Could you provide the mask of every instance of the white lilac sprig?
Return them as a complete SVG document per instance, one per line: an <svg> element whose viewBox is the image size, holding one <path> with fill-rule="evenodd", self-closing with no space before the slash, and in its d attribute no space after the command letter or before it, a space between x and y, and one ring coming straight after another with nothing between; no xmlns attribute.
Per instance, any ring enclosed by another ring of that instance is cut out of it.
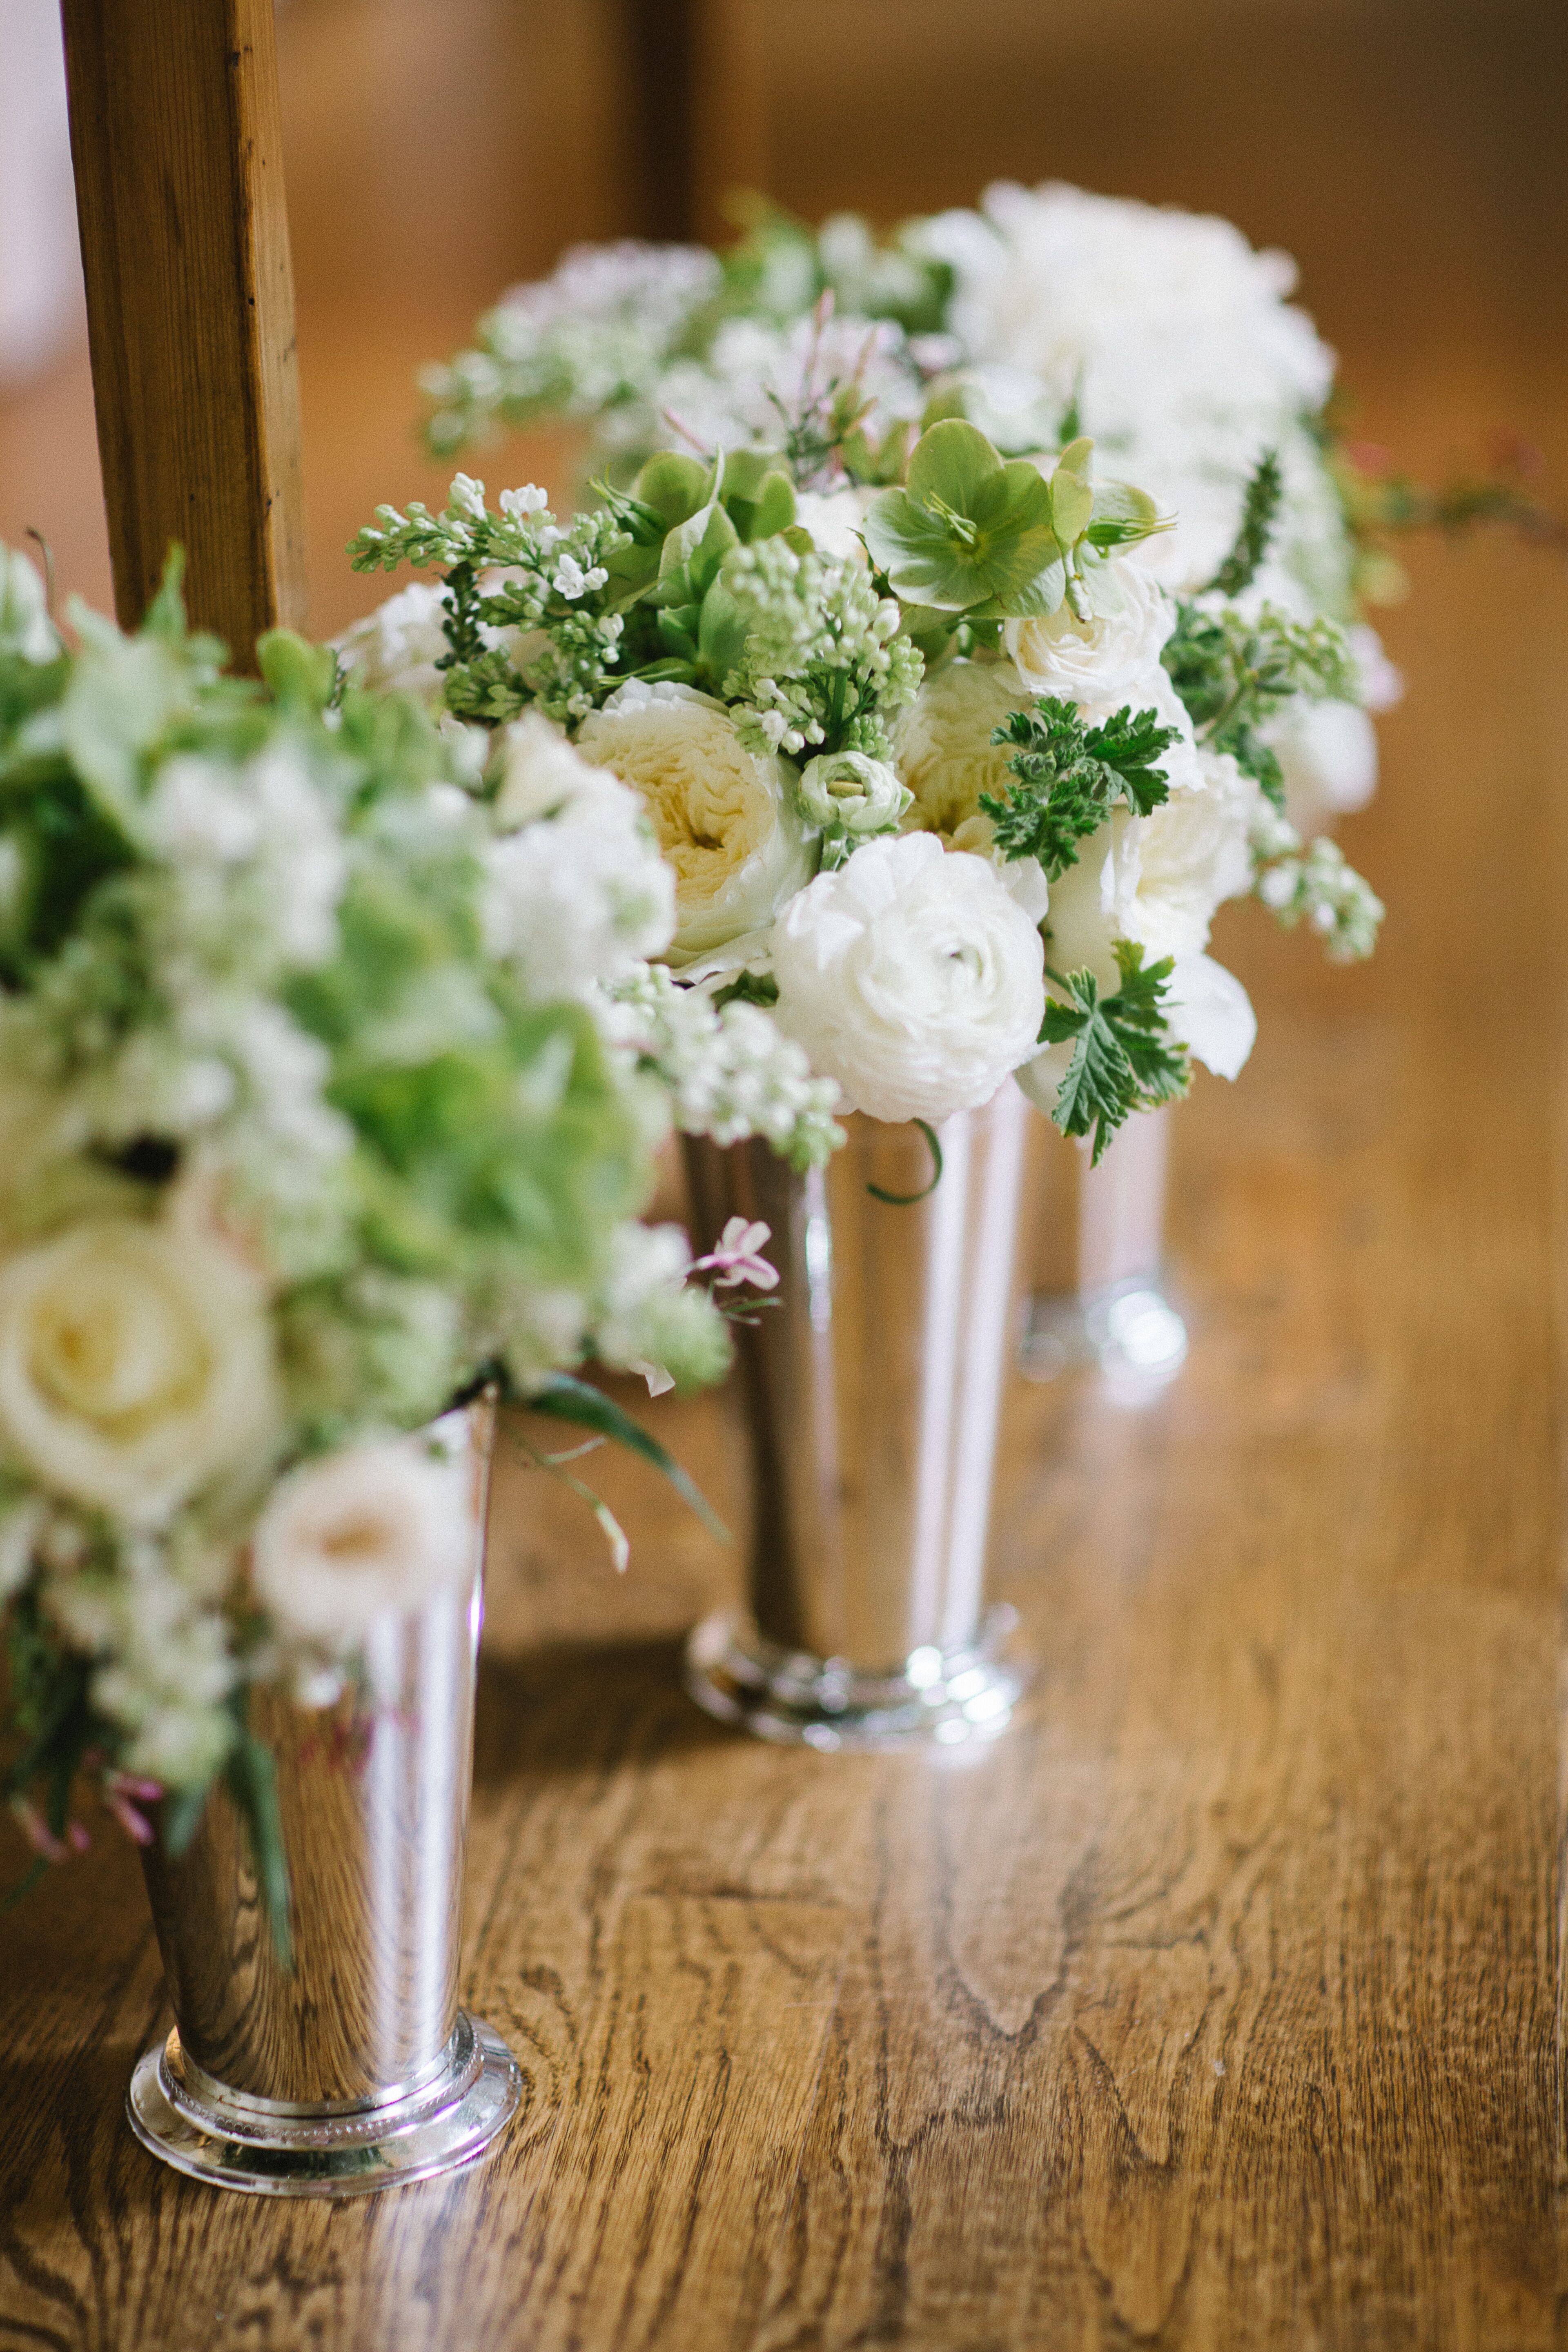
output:
<svg viewBox="0 0 1568 2352"><path fill-rule="evenodd" d="M416 500L404 511L384 503L349 545L355 571L443 568L447 652L436 666L447 673L446 705L456 718L493 725L513 719L531 702L563 726L582 719L614 686L625 623L610 566L633 541L612 513L598 511L557 523L543 490L531 484L500 493L498 514L489 513L483 483L459 472L453 479L447 507L437 516Z"/></svg>
<svg viewBox="0 0 1568 2352"><path fill-rule="evenodd" d="M736 606L745 635L743 656L725 682L725 696L738 706L737 730L750 749L797 755L809 748L859 752L886 761L891 750L887 720L913 698L924 669L921 655L900 630L897 600L879 595L868 571L853 563L831 562L775 538L737 551L727 566L724 585Z"/></svg>
<svg viewBox="0 0 1568 2352"><path fill-rule="evenodd" d="M1373 952L1386 908L1367 882L1350 866L1337 843L1322 835L1305 845L1295 828L1270 808L1256 825L1252 840L1258 899L1289 929L1305 921L1323 940L1327 954L1334 962L1363 960Z"/></svg>
<svg viewBox="0 0 1568 2352"><path fill-rule="evenodd" d="M681 987L658 965L607 987L601 1019L610 1041L668 1089L677 1124L686 1134L705 1135L724 1145L757 1134L798 1169L822 1165L845 1139L833 1116L839 1091L833 1080L813 1076L805 1050L783 1035L761 1006L740 998L717 1007L704 990Z"/></svg>

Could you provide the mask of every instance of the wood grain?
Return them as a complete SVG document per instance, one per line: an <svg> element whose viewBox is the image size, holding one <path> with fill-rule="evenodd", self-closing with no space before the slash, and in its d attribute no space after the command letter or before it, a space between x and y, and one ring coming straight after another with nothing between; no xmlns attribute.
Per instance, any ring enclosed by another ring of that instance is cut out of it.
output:
<svg viewBox="0 0 1568 2352"><path fill-rule="evenodd" d="M304 583L294 317L278 109L272 0L160 0L155 29L132 0L64 0L72 138L101 464L119 619L133 627L155 590L171 541L185 548L187 602L195 621L226 638L240 667L251 667L256 636L274 624L303 625Z"/></svg>

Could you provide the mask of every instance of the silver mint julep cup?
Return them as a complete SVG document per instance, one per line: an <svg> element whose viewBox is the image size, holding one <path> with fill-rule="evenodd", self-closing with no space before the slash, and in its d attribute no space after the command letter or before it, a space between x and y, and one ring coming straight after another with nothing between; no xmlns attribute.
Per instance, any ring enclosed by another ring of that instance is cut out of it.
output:
<svg viewBox="0 0 1568 2352"><path fill-rule="evenodd" d="M435 1429L466 1449L472 1556L469 1575L412 1614L378 1621L363 1645L362 1675L331 1708L301 1709L280 1689L253 1693L251 1726L274 1751L291 1888L292 1969L280 1961L259 1892L245 1829L222 1787L215 1789L189 1849L174 1860L155 1843L144 1853L146 1881L176 2026L137 2063L128 2096L130 2121L143 2144L175 2168L213 2184L272 2196L342 2197L421 2179L472 2161L510 2119L521 2098L521 2073L502 2041L458 2007L462 1882L472 1768L474 1698L494 1403L488 1399L446 1417Z"/></svg>
<svg viewBox="0 0 1568 2352"><path fill-rule="evenodd" d="M849 1117L847 1144L823 1170L798 1176L758 1140L724 1148L699 1139L687 1146L695 1238L708 1249L731 1215L767 1222L782 1280L777 1299L737 1332L738 1368L753 1475L754 1521L744 1611L711 1618L695 1631L688 1651L688 1687L705 1708L764 1738L830 1749L927 1739L956 1746L1005 1729L1025 1678L1004 1654L1015 1613L986 1604L986 1559L1000 1412L1016 1335L1016 1235L1030 1108L1010 1079L984 1108L953 1115L937 1129L944 1169L939 1184L913 1206L891 1205L868 1188L907 1196L929 1183L931 1154L920 1126Z"/></svg>

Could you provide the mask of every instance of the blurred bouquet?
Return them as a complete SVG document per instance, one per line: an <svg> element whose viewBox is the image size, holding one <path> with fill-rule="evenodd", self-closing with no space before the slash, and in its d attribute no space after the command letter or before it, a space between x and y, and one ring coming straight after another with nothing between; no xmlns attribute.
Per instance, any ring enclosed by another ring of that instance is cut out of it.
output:
<svg viewBox="0 0 1568 2352"><path fill-rule="evenodd" d="M637 797L533 716L494 739L430 719L416 699L344 687L335 654L278 632L258 646L264 686L221 676L222 646L186 629L174 569L134 637L74 604L70 650L25 558L0 550L0 1587L9 1648L10 1804L42 1858L84 1842L70 1804L83 1773L138 1840L152 1834L143 1805L163 1796L164 1837L177 1849L220 1772L245 1815L273 1892L280 1865L268 1755L247 1730L247 1687L279 1677L308 1705L331 1699L371 1618L468 1572L461 1466L411 1432L489 1381L602 1429L616 1409L563 1369L588 1359L647 1371L652 1385L713 1378L728 1360L728 1325L678 1231L640 1225L655 1147L674 1119L724 1135L759 1131L805 1160L832 1149L831 1094L762 1011L670 1013L667 980L646 962L669 941L675 890Z"/></svg>
<svg viewBox="0 0 1568 2352"><path fill-rule="evenodd" d="M1253 614L1266 603L1303 623L1323 616L1350 628L1352 693L1282 709L1272 724L1292 820L1308 834L1372 796L1377 750L1368 714L1397 698L1398 681L1357 610L1390 585L1391 560L1373 543L1375 509L1346 445L1331 426L1334 359L1289 296L1297 271L1287 255L1255 251L1229 223L1052 184L1035 190L1004 183L988 190L980 207L910 221L883 244L858 215L837 215L815 231L758 203L743 239L725 252L627 243L572 250L548 280L514 289L480 323L475 347L427 373L430 442L447 454L502 425L556 412L589 422L595 463L623 481L652 450L775 443L789 420L798 479L896 481L915 432L942 416L966 416L1007 457L1064 446L1082 433L1095 437L1104 466L1141 484L1182 527L1146 559L1168 587L1191 593L1215 576L1231 542L1247 481L1267 452L1277 472L1275 526L1245 601Z"/></svg>
<svg viewBox="0 0 1568 2352"><path fill-rule="evenodd" d="M850 1109L929 1123L986 1102L1012 1072L1068 1134L1093 1134L1097 1156L1121 1121L1186 1090L1189 1054L1234 1076L1256 1028L1244 990L1204 952L1217 905L1252 890L1288 924L1306 917L1338 956L1370 952L1382 907L1329 842L1306 850L1284 815L1278 727L1293 709L1357 695L1356 659L1342 629L1255 597L1283 499L1279 463L1267 453L1244 488L1235 541L1200 592L1173 593L1145 552L1171 525L1146 490L1094 474L1091 441L1009 460L968 420L941 418L913 441L895 424L870 447L867 413L810 373L776 446L649 457L627 490L602 481L600 508L560 525L536 487L503 492L492 513L480 483L459 474L444 513L384 507L350 545L356 569L436 568L442 586L405 590L353 635L344 656L374 683L422 683L456 719L515 733L529 761L590 761L637 791L678 883L668 971L620 992L619 1002L678 1024L766 1006Z"/></svg>

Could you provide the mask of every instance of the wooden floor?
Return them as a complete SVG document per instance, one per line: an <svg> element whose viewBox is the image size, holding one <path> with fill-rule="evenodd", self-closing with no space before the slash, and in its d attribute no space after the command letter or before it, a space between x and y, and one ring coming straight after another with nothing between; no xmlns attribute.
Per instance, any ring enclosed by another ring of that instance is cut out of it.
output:
<svg viewBox="0 0 1568 2352"><path fill-rule="evenodd" d="M1496 544L1425 550L1388 633L1410 692L1386 723L1384 792L1343 837L1393 908L1374 967L1331 973L1249 908L1226 913L1217 943L1258 1001L1260 1046L1236 1087L1206 1080L1177 1119L1172 1253L1194 1352L1162 1401L1130 1412L1084 1381L1011 1397L994 1566L1040 1667L1023 1720L983 1758L830 1759L754 1748L711 1727L679 1695L679 1633L735 1580L735 1563L637 1469L605 1471L636 1548L618 1582L590 1524L510 1456L498 1482L469 1880L465 1998L510 2038L528 2077L524 2115L475 2173L331 2209L262 2205L184 2184L141 2152L122 2120L131 2063L167 2020L136 1861L110 1830L0 1925L0 2352L1004 2352L1035 2347L1528 2352L1568 2342L1558 1893L1567 855L1568 584L1543 557ZM428 487L395 465L409 404L395 374L462 322L403 319L385 348L348 313L302 304L309 477L321 625L365 600L332 556L368 497ZM1429 464L1504 421L1535 434L1566 480L1563 350L1516 304L1512 337L1470 329L1421 346L1366 329L1352 355L1369 428ZM34 492L90 576L96 491L60 471L60 452L91 448L79 372L0 413L0 523ZM745 1517L722 1402L649 1411L738 1528ZM1468 257L1469 299L1499 283Z"/></svg>

